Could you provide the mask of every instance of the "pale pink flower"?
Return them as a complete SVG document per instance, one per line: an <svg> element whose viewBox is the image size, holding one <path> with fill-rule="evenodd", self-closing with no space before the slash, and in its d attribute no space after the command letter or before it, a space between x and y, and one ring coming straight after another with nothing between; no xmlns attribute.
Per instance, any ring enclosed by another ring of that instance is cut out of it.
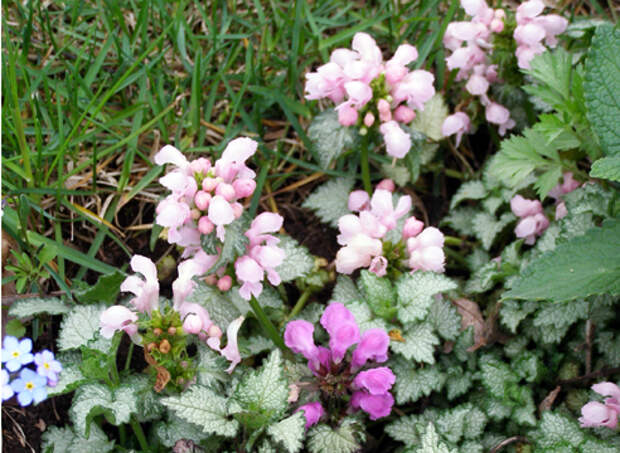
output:
<svg viewBox="0 0 620 453"><path fill-rule="evenodd" d="M113 337L114 333L118 330L122 330L129 334L133 338L137 332L137 327L136 323L138 319L137 314L133 312L126 307L118 305L114 305L102 312L100 316L100 332L103 337L109 339Z"/></svg>
<svg viewBox="0 0 620 453"><path fill-rule="evenodd" d="M459 146L463 134L469 132L471 125L470 119L465 113L461 112L457 112L447 117L446 117L442 125L441 131L443 136L446 137L451 135L456 134L456 146Z"/></svg>
<svg viewBox="0 0 620 453"><path fill-rule="evenodd" d="M465 87L468 92L473 95L478 96L484 95L488 91L489 83L485 76L473 74L470 78Z"/></svg>
<svg viewBox="0 0 620 453"><path fill-rule="evenodd" d="M413 216L407 219L404 224L403 229L402 236L404 240L406 240L411 237L417 236L424 228L424 223Z"/></svg>
<svg viewBox="0 0 620 453"><path fill-rule="evenodd" d="M435 227L427 227L421 233L414 237L407 238L407 248L409 255L409 259L408 264L412 271L420 270L438 272L444 272L445 255L443 251L444 237L443 233Z"/></svg>
<svg viewBox="0 0 620 453"><path fill-rule="evenodd" d="M150 259L141 255L134 255L130 262L131 269L135 272L142 274L144 280L135 275L130 276L125 279L120 286L121 292L130 292L137 296L129 301L139 312L150 312L158 306L159 294L159 285L156 266Z"/></svg>
<svg viewBox="0 0 620 453"><path fill-rule="evenodd" d="M213 335L207 340L207 344L213 349L221 353L224 357L230 361L230 365L225 371L230 374L241 360L240 352L238 348L238 332L245 318L242 316L230 322L227 328L227 345L222 349L220 348L221 334L221 330L219 335Z"/></svg>
<svg viewBox="0 0 620 453"><path fill-rule="evenodd" d="M499 125L498 131L501 136L505 134L507 129L510 129L515 126L515 122L510 117L510 112L503 106L494 102L490 102L486 107L486 119L490 122Z"/></svg>
<svg viewBox="0 0 620 453"><path fill-rule="evenodd" d="M378 256L382 254L382 242L378 239L374 239L364 234L357 234L349 241L347 245L339 250L337 254L335 263L337 272L346 274L350 274L357 269L369 266L373 257Z"/></svg>
<svg viewBox="0 0 620 453"><path fill-rule="evenodd" d="M539 213L543 213L542 203L538 200L532 200L526 199L520 195L515 195L510 202L511 209L514 214L518 217L523 217L532 216Z"/></svg>
<svg viewBox="0 0 620 453"><path fill-rule="evenodd" d="M249 300L251 296L258 297L262 291L262 284L260 283L264 277L264 270L255 260L248 256L239 257L235 262L235 272L238 279L242 284L239 293L244 299Z"/></svg>
<svg viewBox="0 0 620 453"><path fill-rule="evenodd" d="M217 260L218 255L207 255L203 250L199 250L193 257L178 264L178 277L172 284L174 306L176 310L183 304L185 300L192 292L195 287L196 283L192 278L202 275L213 266Z"/></svg>
<svg viewBox="0 0 620 453"><path fill-rule="evenodd" d="M382 256L378 256L373 258L370 263L369 267L369 271L373 273L379 277L384 277L387 273L388 262L386 258Z"/></svg>
<svg viewBox="0 0 620 453"><path fill-rule="evenodd" d="M406 75L393 89L392 95L396 104L405 101L410 108L420 110L424 110L424 104L432 98L435 93L435 90L433 85L434 77L430 72L423 70L414 70Z"/></svg>
<svg viewBox="0 0 620 453"><path fill-rule="evenodd" d="M175 228L184 224L187 220L191 218L191 213L190 208L187 203L178 201L174 195L170 195L159 203L156 208L156 223L164 227Z"/></svg>
<svg viewBox="0 0 620 453"><path fill-rule="evenodd" d="M350 105L345 103L346 104L342 104L336 109L338 114L338 120L341 125L346 127L350 126L355 125L358 119L358 112L355 108Z"/></svg>
<svg viewBox="0 0 620 453"><path fill-rule="evenodd" d="M369 206L369 202L370 198L367 192L363 190L357 190L351 192L348 199L348 208L350 211L357 212L367 209Z"/></svg>
<svg viewBox="0 0 620 453"><path fill-rule="evenodd" d="M395 191L395 184L393 180L389 179L383 179L376 185L375 189L381 190L385 190L391 192Z"/></svg>
<svg viewBox="0 0 620 453"><path fill-rule="evenodd" d="M397 202L396 208L394 208L393 202L392 193L386 190L377 189L374 193L370 201L371 213L389 230L393 229L396 225L398 219L408 213L411 208L411 198L409 195L401 196Z"/></svg>
<svg viewBox="0 0 620 453"><path fill-rule="evenodd" d="M380 132L382 133L386 146L386 150L389 155L398 158L403 158L409 151L411 147L411 139L410 135L403 131L400 127L397 122L393 120L380 125Z"/></svg>
<svg viewBox="0 0 620 453"><path fill-rule="evenodd" d="M309 100L321 99L326 97L337 103L342 101L345 93L344 84L347 80L341 65L331 62L317 68L317 72L308 73L305 75L306 79L305 90L305 98Z"/></svg>
<svg viewBox="0 0 620 453"><path fill-rule="evenodd" d="M179 168L183 170L188 169L190 165L189 161L185 157L178 149L170 145L166 145L154 156L154 160L157 165L163 165L167 163L171 163L175 165Z"/></svg>

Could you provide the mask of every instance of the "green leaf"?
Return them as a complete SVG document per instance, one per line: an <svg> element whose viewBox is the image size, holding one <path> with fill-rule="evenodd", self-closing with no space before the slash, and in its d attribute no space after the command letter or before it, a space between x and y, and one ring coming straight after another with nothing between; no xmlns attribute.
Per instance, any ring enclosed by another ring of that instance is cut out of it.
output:
<svg viewBox="0 0 620 453"><path fill-rule="evenodd" d="M492 396L499 399L504 399L509 385L518 383L519 379L507 364L498 360L493 359L480 364L481 376L482 383Z"/></svg>
<svg viewBox="0 0 620 453"><path fill-rule="evenodd" d="M304 277L313 270L315 261L313 256L308 252L307 248L298 244L296 240L288 236L278 236L281 240L277 246L285 252L285 257L283 263L275 269L280 276L282 282L288 282L300 277Z"/></svg>
<svg viewBox="0 0 620 453"><path fill-rule="evenodd" d="M597 349L604 357L606 365L613 367L620 366L620 337L612 332L608 331L602 331L597 334L595 342L597 346Z"/></svg>
<svg viewBox="0 0 620 453"><path fill-rule="evenodd" d="M173 411L180 418L201 427L204 433L212 433L227 437L232 437L236 435L239 425L237 421L229 419L227 411L227 398L219 395L204 386L195 384L178 396L173 396L161 399L161 403Z"/></svg>
<svg viewBox="0 0 620 453"><path fill-rule="evenodd" d="M64 316L58 338L58 344L60 351L77 348L87 345L90 340L93 339L99 330L99 317L105 308L98 305L88 305L84 306L77 306Z"/></svg>
<svg viewBox="0 0 620 453"><path fill-rule="evenodd" d="M362 296L358 290L355 284L351 278L347 276L343 275L338 275L336 284L333 291L332 296L332 300L338 301L345 304L351 301L358 301L363 300Z"/></svg>
<svg viewBox="0 0 620 453"><path fill-rule="evenodd" d="M354 179L350 178L334 178L319 187L303 202L302 207L316 211L317 216L325 223L337 228L338 224L338 219L344 215L350 214L348 207L348 200L349 194L354 184Z"/></svg>
<svg viewBox="0 0 620 453"><path fill-rule="evenodd" d="M77 432L88 437L93 418L98 415L103 414L109 422L117 426L124 423L128 423L131 415L137 411L137 400L132 387L122 386L113 391L100 384L88 384L78 388L74 396L71 408L69 414Z"/></svg>
<svg viewBox="0 0 620 453"><path fill-rule="evenodd" d="M385 432L394 439L404 443L406 446L418 444L419 442L419 435L417 430L418 416L414 415L404 416L399 417L385 427Z"/></svg>
<svg viewBox="0 0 620 453"><path fill-rule="evenodd" d="M433 140L438 141L442 139L441 126L448 115L448 109L440 93L436 93L429 101L424 104L424 108L422 111L418 111L416 116L411 125L412 129L421 132L425 135Z"/></svg>
<svg viewBox="0 0 620 453"><path fill-rule="evenodd" d="M409 171L406 166L399 164L400 160L394 163L383 163L381 166L381 171L384 176L389 179L393 180L396 185L400 187L403 187L410 182L411 176Z"/></svg>
<svg viewBox="0 0 620 453"><path fill-rule="evenodd" d="M446 375L438 370L438 366L429 366L422 368L417 368L409 362L401 359L395 361L391 367L396 377L394 386L396 401L400 405L409 402L415 402L422 396L428 396L433 391L440 391L446 380Z"/></svg>
<svg viewBox="0 0 620 453"><path fill-rule="evenodd" d="M352 148L358 138L357 127L344 127L338 121L338 113L333 109L329 109L315 116L308 129L308 136L313 143L318 156L320 165L324 168L328 168L331 162L339 157L348 148Z"/></svg>
<svg viewBox="0 0 620 453"><path fill-rule="evenodd" d="M20 321L16 319L12 319L6 323L5 329L6 335L10 335L19 338L23 337L26 333L26 329L24 325Z"/></svg>
<svg viewBox="0 0 620 453"><path fill-rule="evenodd" d="M480 209L475 207L462 207L451 210L451 212L441 220L441 225L448 225L460 234L468 236L474 236L473 219L480 211Z"/></svg>
<svg viewBox="0 0 620 453"><path fill-rule="evenodd" d="M576 237L567 242L558 245L555 250L546 253L534 259L522 272L509 291L504 292L503 299L511 298L536 300L549 299L559 302L593 295L604 294L616 295L620 294L620 236L620 219L609 219L603 223L603 227L590 229L585 235Z"/></svg>
<svg viewBox="0 0 620 453"><path fill-rule="evenodd" d="M530 63L530 69L523 71L545 86L540 89L535 91L535 94L540 97L543 101L553 106L557 106L563 103L570 98L571 92L572 55L560 47L551 52L545 52L533 58ZM533 92L528 85L525 89L529 94Z"/></svg>
<svg viewBox="0 0 620 453"><path fill-rule="evenodd" d="M412 274L405 274L396 281L396 286L398 305L398 316L402 323L407 323L422 319L427 315L429 309L433 302L433 297L435 294L451 290L457 287L456 283L441 274L430 272L416 272Z"/></svg>
<svg viewBox="0 0 620 453"><path fill-rule="evenodd" d="M447 340L455 340L459 334L461 329L461 317L454 306L448 301L442 298L443 299L436 300L431 307L429 313L428 320L441 337Z"/></svg>
<svg viewBox="0 0 620 453"><path fill-rule="evenodd" d="M63 367L62 371L59 375L59 379L56 386L48 389L48 396L51 397L61 395L70 392L74 390L87 381L87 378L82 373L78 364L74 363L65 363L61 356L57 358L61 363Z"/></svg>
<svg viewBox="0 0 620 453"><path fill-rule="evenodd" d="M75 290L74 294L78 301L85 304L96 303L100 303L113 304L116 300L120 291L120 285L127 276L119 270L99 277L97 283L93 286L89 285L84 290Z"/></svg>
<svg viewBox="0 0 620 453"><path fill-rule="evenodd" d="M242 314L229 298L221 292L215 287L207 284L201 281L198 281L192 293L185 299L189 302L194 302L199 304L206 308L211 318L220 328L225 329L227 325Z"/></svg>
<svg viewBox="0 0 620 453"><path fill-rule="evenodd" d="M534 312L538 306L538 304L534 302L521 302L513 300L506 300L501 302L500 317L501 323L509 329L512 333L516 333L518 325L530 314Z"/></svg>
<svg viewBox="0 0 620 453"><path fill-rule="evenodd" d="M13 303L9 309L9 316L13 316L21 319L31 316L46 313L53 315L63 314L70 311L70 307L61 300L57 298L45 298L34 297L17 300Z"/></svg>
<svg viewBox="0 0 620 453"><path fill-rule="evenodd" d="M85 453L108 453L114 449L114 441L110 441L102 430L96 425L92 425L88 438L75 434L71 428L67 427L60 428L55 426L50 426L42 436L41 450L45 453L72 453L76 452Z"/></svg>
<svg viewBox="0 0 620 453"><path fill-rule="evenodd" d="M335 453L354 453L361 449L361 444L365 439L365 435L362 428L357 420L350 418L345 418L338 427L334 429L328 425L324 424L318 424L309 430L307 446L311 453L322 453L326 452Z"/></svg>
<svg viewBox="0 0 620 453"><path fill-rule="evenodd" d="M595 133L599 139L605 155L612 156L620 154L620 132L618 126L620 122L620 30L611 24L607 24L597 27L586 61L586 75L584 84L587 110L587 116Z"/></svg>
<svg viewBox="0 0 620 453"><path fill-rule="evenodd" d="M486 212L480 212L473 217L472 222L472 226L475 235L482 243L483 248L486 250L490 249L498 234L510 223L515 219L514 215L510 212L503 213L499 219L492 215Z"/></svg>
<svg viewBox="0 0 620 453"><path fill-rule="evenodd" d="M453 450L447 447L446 444L440 442L439 436L436 431L433 423L429 423L426 428L425 432L421 437L421 444L415 452L418 453L457 453L457 450Z"/></svg>
<svg viewBox="0 0 620 453"><path fill-rule="evenodd" d="M210 435L204 433L200 427L172 414L168 418L167 422L161 421L156 424L153 430L154 433L157 438L165 447L172 448L179 439L190 439L197 443L198 443L207 438Z"/></svg>
<svg viewBox="0 0 620 453"><path fill-rule="evenodd" d="M390 344L392 350L402 355L409 360L413 359L417 362L425 362L431 364L435 364L434 352L435 348L440 342L436 335L434 335L432 326L425 321L424 323L411 324L405 325L403 336L404 341L395 341Z"/></svg>
<svg viewBox="0 0 620 453"><path fill-rule="evenodd" d="M284 377L281 354L279 350L275 350L267 358L260 369L249 371L238 384L233 394L232 399L235 404L234 415L246 425L255 428L262 427L268 422L276 420L284 413L288 406L288 385Z"/></svg>
<svg viewBox="0 0 620 453"><path fill-rule="evenodd" d="M550 411L545 411L542 415L542 419L539 424L538 428L534 434L538 446L543 447L550 447L560 443L567 443L572 446L577 447L584 439L584 434L575 421L557 413Z"/></svg>
<svg viewBox="0 0 620 453"><path fill-rule="evenodd" d="M465 182L461 185L453 197L450 204L450 210L457 206L461 201L466 200L479 200L484 198L487 196L488 192L482 181L478 180Z"/></svg>
<svg viewBox="0 0 620 453"><path fill-rule="evenodd" d="M296 453L302 448L305 431L306 418L301 411L277 423L272 425L267 429L267 433L277 442L282 445L287 452L292 453Z"/></svg>
<svg viewBox="0 0 620 453"><path fill-rule="evenodd" d="M249 239L244 235L250 225L250 219L248 214L246 212L238 219L225 227L225 239L219 256L217 260L207 272L210 272L223 266L226 266L238 257L243 255L246 253L246 249Z"/></svg>
<svg viewBox="0 0 620 453"><path fill-rule="evenodd" d="M598 160L594 162L591 168L590 175L592 177L605 179L617 182L620 182L620 156L615 156L613 157L606 157Z"/></svg>
<svg viewBox="0 0 620 453"><path fill-rule="evenodd" d="M467 392L473 384L473 377L471 372L467 371L464 372L461 367L458 366L454 367L448 368L447 373L446 386L447 394L447 398L451 401Z"/></svg>
<svg viewBox="0 0 620 453"><path fill-rule="evenodd" d="M395 291L389 279L378 277L373 273L363 269L358 280L358 286L365 296L366 301L374 314L389 321L395 316L397 310L395 306Z"/></svg>

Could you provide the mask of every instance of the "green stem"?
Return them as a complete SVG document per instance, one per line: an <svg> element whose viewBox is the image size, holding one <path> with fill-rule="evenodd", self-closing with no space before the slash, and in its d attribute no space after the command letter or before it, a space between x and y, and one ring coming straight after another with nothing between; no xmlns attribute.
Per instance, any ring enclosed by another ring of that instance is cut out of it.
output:
<svg viewBox="0 0 620 453"><path fill-rule="evenodd" d="M444 243L447 245L454 245L459 246L468 241L455 237L449 236L444 236Z"/></svg>
<svg viewBox="0 0 620 453"><path fill-rule="evenodd" d="M124 370L126 371L129 369L131 361L134 345L133 340L130 344L128 354L125 363Z"/></svg>
<svg viewBox="0 0 620 453"><path fill-rule="evenodd" d="M296 316L304 307L306 303L313 291L309 286L301 295L292 310L286 318L284 322L285 323Z"/></svg>
<svg viewBox="0 0 620 453"><path fill-rule="evenodd" d="M140 424L135 417L135 415L131 415L130 423L140 445L142 452L150 452L151 449L147 441L144 433Z"/></svg>
<svg viewBox="0 0 620 453"><path fill-rule="evenodd" d="M267 335L274 343L278 347L284 351L288 350L287 349L282 338L273 324L266 315L263 310L258 303L256 299L252 296L249 302L252 309L263 329Z"/></svg>
<svg viewBox="0 0 620 453"><path fill-rule="evenodd" d="M364 189L369 195L372 195L372 187L370 178L369 159L368 140L367 135L362 136L361 151L361 165L362 177Z"/></svg>

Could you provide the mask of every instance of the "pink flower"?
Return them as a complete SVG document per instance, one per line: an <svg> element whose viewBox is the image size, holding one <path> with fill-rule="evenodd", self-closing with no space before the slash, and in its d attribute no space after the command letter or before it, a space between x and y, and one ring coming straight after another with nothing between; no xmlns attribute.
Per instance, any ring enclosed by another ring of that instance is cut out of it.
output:
<svg viewBox="0 0 620 453"><path fill-rule="evenodd" d="M363 122L366 127L370 127L374 124L375 120L375 119L374 115L370 112L369 113L368 111L364 117Z"/></svg>
<svg viewBox="0 0 620 453"><path fill-rule="evenodd" d="M359 389L367 390L371 395L380 395L388 393L395 381L395 377L390 368L384 367L377 367L359 373L354 380L354 385Z"/></svg>
<svg viewBox="0 0 620 453"><path fill-rule="evenodd" d="M346 127L350 126L355 125L358 119L358 112L355 108L350 105L345 103L346 104L342 104L336 109L338 113L338 120L341 125Z"/></svg>
<svg viewBox="0 0 620 453"><path fill-rule="evenodd" d="M179 168L183 170L189 168L190 164L183 154L176 148L170 145L166 145L154 156L154 160L157 165L163 165L167 163L171 163L175 165Z"/></svg>
<svg viewBox="0 0 620 453"><path fill-rule="evenodd" d="M384 277L387 273L388 262L386 258L382 256L377 256L372 259L369 266L369 271L373 273L379 277Z"/></svg>
<svg viewBox="0 0 620 453"><path fill-rule="evenodd" d="M318 423L319 419L325 415L325 411L322 406L320 402L316 401L301 406L294 412L303 411L304 415L306 419L306 423L305 428L307 429L312 426Z"/></svg>
<svg viewBox="0 0 620 453"><path fill-rule="evenodd" d="M405 222L402 235L404 240L406 240L411 237L417 236L424 228L424 223L413 216L408 218Z"/></svg>
<svg viewBox="0 0 620 453"><path fill-rule="evenodd" d="M345 83L344 87L349 99L344 103L358 110L365 106L372 97L372 91L371 87L367 84L363 82L359 81L353 81Z"/></svg>
<svg viewBox="0 0 620 453"><path fill-rule="evenodd" d="M395 191L395 184L393 180L389 179L383 179L377 184L375 189L384 190L391 192Z"/></svg>
<svg viewBox="0 0 620 453"><path fill-rule="evenodd" d="M469 117L465 113L461 112L457 112L447 117L446 117L442 125L441 131L443 136L446 137L451 135L456 134L456 146L459 146L463 133L469 132L471 124Z"/></svg>
<svg viewBox="0 0 620 453"><path fill-rule="evenodd" d="M409 255L409 266L413 271L420 270L438 272L444 272L445 256L443 250L444 237L440 230L434 227L426 227L418 236L407 238L407 248Z"/></svg>
<svg viewBox="0 0 620 453"><path fill-rule="evenodd" d="M381 363L386 361L388 357L389 337L383 329L375 328L366 330L362 335L361 340L355 350L354 349L352 360L352 369L358 369L364 366L368 360L372 360Z"/></svg>
<svg viewBox="0 0 620 453"><path fill-rule="evenodd" d="M187 203L178 201L174 195L170 195L158 204L156 210L157 215L156 218L156 223L164 227L175 228L182 225L191 217L190 208Z"/></svg>
<svg viewBox="0 0 620 453"><path fill-rule="evenodd" d="M120 291L133 293L136 297L129 301L139 312L149 312L158 306L159 296L159 285L156 266L150 259L140 255L134 255L130 261L130 265L133 271L141 273L144 277L144 280L134 275L127 277L122 283L120 287Z"/></svg>
<svg viewBox="0 0 620 453"><path fill-rule="evenodd" d="M395 110L393 116L395 120L401 123L406 124L410 123L416 116L415 112L410 108L404 105L399 105Z"/></svg>
<svg viewBox="0 0 620 453"><path fill-rule="evenodd" d="M390 392L380 395L372 395L362 391L357 391L352 394L351 405L354 409L360 408L369 414L372 421L387 416L391 413L391 409L394 403L394 399Z"/></svg>
<svg viewBox="0 0 620 453"><path fill-rule="evenodd" d="M219 195L215 195L211 200L208 211L208 218L213 224L217 226L217 237L223 242L225 238L225 231L224 226L232 223L235 219L234 213L231 205L225 198Z"/></svg>
<svg viewBox="0 0 620 453"><path fill-rule="evenodd" d="M355 319L353 315L342 303L336 302L331 302L325 309L320 319L320 322L323 327L330 335L338 329L343 322L355 322Z"/></svg>
<svg viewBox="0 0 620 453"><path fill-rule="evenodd" d="M515 126L515 122L510 117L510 112L503 106L494 102L490 102L486 107L486 120L499 126L499 134L503 136L507 130Z"/></svg>
<svg viewBox="0 0 620 453"><path fill-rule="evenodd" d="M369 266L373 257L378 256L382 254L382 243L379 239L374 239L364 234L357 234L348 242L346 246L340 249L337 253L335 262L337 272L346 274L350 274L357 269Z"/></svg>
<svg viewBox="0 0 620 453"><path fill-rule="evenodd" d="M397 158L403 158L409 151L411 147L411 140L410 135L403 131L399 126L397 122L392 120L381 124L380 131L382 133L386 146L386 152L391 156Z"/></svg>
<svg viewBox="0 0 620 453"><path fill-rule="evenodd" d="M193 334L198 334L202 329L203 325L202 321L198 315L191 313L186 316L182 326L184 331Z"/></svg>
<svg viewBox="0 0 620 453"><path fill-rule="evenodd" d="M370 198L367 192L363 190L357 190L350 193L348 200L348 208L350 211L357 212L367 209L369 206L369 200Z"/></svg>
<svg viewBox="0 0 620 453"><path fill-rule="evenodd" d="M555 215L555 219L556 221L565 217L568 213L565 202L561 202L556 205Z"/></svg>
<svg viewBox="0 0 620 453"><path fill-rule="evenodd" d="M423 70L414 70L406 75L393 89L392 94L395 103L400 104L404 100L411 109L424 110L424 104L432 98L435 93L434 84L434 76L430 72Z"/></svg>
<svg viewBox="0 0 620 453"><path fill-rule="evenodd" d="M177 310L179 313L182 320L184 320L183 327L185 329L190 333L196 334L204 331L206 333L213 324L210 318L208 311L202 306L197 303L183 302L178 306ZM186 327L186 322L187 324L187 330Z"/></svg>
<svg viewBox="0 0 620 453"><path fill-rule="evenodd" d="M370 201L371 213L389 230L395 228L397 221L403 216L408 213L411 208L411 197L407 195L401 196L398 200L396 208L393 207L392 193L386 190L376 189Z"/></svg>
<svg viewBox="0 0 620 453"><path fill-rule="evenodd" d="M249 246L252 247L265 241L267 245L274 245L278 243L278 239L271 235L265 234L266 233L279 231L282 227L284 218L278 214L268 212L264 212L255 217L255 218L252 222L249 230L244 234L249 238L250 242Z"/></svg>
<svg viewBox="0 0 620 453"><path fill-rule="evenodd" d="M118 330L122 330L129 334L133 338L137 333L137 327L136 323L138 319L137 314L133 312L126 307L118 305L114 305L102 312L100 316L100 332L103 337L109 339L113 337L114 333Z"/></svg>
<svg viewBox="0 0 620 453"><path fill-rule="evenodd" d="M341 362L348 348L360 340L360 334L358 325L349 310L340 303L331 303L326 309L321 318L321 324L328 332L330 336L329 343L332 355L333 362L337 364Z"/></svg>
<svg viewBox="0 0 620 453"><path fill-rule="evenodd" d="M318 360L319 351L313 340L314 325L304 320L295 320L288 323L285 330L284 339L285 345L294 352L302 355L311 362L315 362L319 367Z"/></svg>
<svg viewBox="0 0 620 453"><path fill-rule="evenodd" d="M225 371L230 374L241 360L240 353L238 347L238 332L245 318L242 316L230 322L227 328L227 345L222 349L220 349L220 344L221 331L218 332L220 335L211 335L207 342L208 345L213 349L221 353L221 355L230 361L230 365Z"/></svg>
<svg viewBox="0 0 620 453"><path fill-rule="evenodd" d="M341 102L345 95L344 84L347 79L343 71L342 66L333 62L330 62L319 67L315 73L306 73L305 98L309 100L314 100L327 97L336 103Z"/></svg>
<svg viewBox="0 0 620 453"><path fill-rule="evenodd" d="M542 213L543 211L542 204L537 200L530 200L526 199L520 195L517 195L512 198L510 203L511 209L514 214L519 217L523 217L532 216L538 213Z"/></svg>
<svg viewBox="0 0 620 453"><path fill-rule="evenodd" d="M473 74L470 78L466 85L466 90L471 94L476 96L480 96L485 94L488 90L489 86L489 82L485 77L481 75Z"/></svg>
<svg viewBox="0 0 620 453"><path fill-rule="evenodd" d="M174 306L177 310L185 300L192 292L196 284L192 278L202 275L214 265L218 257L215 255L208 255L200 249L193 258L181 262L178 266L178 277L172 284Z"/></svg>
<svg viewBox="0 0 620 453"><path fill-rule="evenodd" d="M517 194L511 201L511 209L516 216L521 218L515 229L515 235L520 238L525 238L525 244L532 245L535 241L536 237L541 235L545 231L549 224L548 220L543 213L543 209L539 200L528 200Z"/></svg>
<svg viewBox="0 0 620 453"><path fill-rule="evenodd" d="M262 291L262 284L260 283L264 277L264 269L253 259L247 255L239 258L235 261L235 272L238 279L243 283L239 291L239 293L244 299L249 300L251 296L258 297Z"/></svg>
<svg viewBox="0 0 620 453"><path fill-rule="evenodd" d="M380 99L377 103L377 109L379 113L379 117L381 122L383 123L388 122L392 120L392 116L390 104L384 99Z"/></svg>
<svg viewBox="0 0 620 453"><path fill-rule="evenodd" d="M563 195L572 192L580 186L579 182L573 179L573 175L569 172L565 172L563 175L563 182L559 184L549 191L548 195L553 198L558 199Z"/></svg>

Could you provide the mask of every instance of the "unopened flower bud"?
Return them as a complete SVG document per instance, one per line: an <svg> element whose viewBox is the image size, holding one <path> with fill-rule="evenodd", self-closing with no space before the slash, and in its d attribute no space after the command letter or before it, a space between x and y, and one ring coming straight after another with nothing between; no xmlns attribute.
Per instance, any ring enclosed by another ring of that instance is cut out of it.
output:
<svg viewBox="0 0 620 453"><path fill-rule="evenodd" d="M194 220L196 220L200 218L201 214L201 212L197 209L192 209L190 212L191 218Z"/></svg>
<svg viewBox="0 0 620 453"><path fill-rule="evenodd" d="M406 239L412 238L418 235L424 228L424 223L413 216L406 220L403 229L403 239L408 240Z"/></svg>
<svg viewBox="0 0 620 453"><path fill-rule="evenodd" d="M384 179L378 183L375 189L386 190L392 193L395 189L395 185L392 179Z"/></svg>
<svg viewBox="0 0 620 453"><path fill-rule="evenodd" d="M209 160L205 158L198 158L190 163L190 168L193 173L204 174L206 174L209 170L211 168L211 164Z"/></svg>
<svg viewBox="0 0 620 453"><path fill-rule="evenodd" d="M213 231L214 227L214 225L208 217L209 216L201 216L198 222L198 229L201 234L205 234L205 235L209 234Z"/></svg>
<svg viewBox="0 0 620 453"><path fill-rule="evenodd" d="M394 114L394 119L399 122L405 124L409 123L414 120L416 116L415 111L405 105L401 105L395 109Z"/></svg>
<svg viewBox="0 0 620 453"><path fill-rule="evenodd" d="M172 326L168 328L168 334L172 336L176 335L177 331L177 328L173 326Z"/></svg>
<svg viewBox="0 0 620 453"><path fill-rule="evenodd" d="M159 346L159 350L162 354L166 354L170 351L171 347L171 346L168 340L166 339L164 339L160 342Z"/></svg>
<svg viewBox="0 0 620 453"><path fill-rule="evenodd" d="M211 195L203 190L199 190L194 197L194 202L197 208L201 211L206 211L208 207L209 203L211 199Z"/></svg>
<svg viewBox="0 0 620 453"><path fill-rule="evenodd" d="M217 281L217 276L212 274L207 276L202 280L208 285L212 285L210 286L216 285Z"/></svg>
<svg viewBox="0 0 620 453"><path fill-rule="evenodd" d="M240 218L243 213L244 208L242 207L244 206L237 202L236 202L231 205L234 217L236 219Z"/></svg>
<svg viewBox="0 0 620 453"><path fill-rule="evenodd" d="M230 184L224 183L220 183L216 188L215 193L216 191L216 195L218 195L222 196L225 200L230 202L235 199L235 191L234 187Z"/></svg>
<svg viewBox="0 0 620 453"><path fill-rule="evenodd" d="M222 330L216 325L214 324L210 326L207 332L208 336L210 337L214 337L221 338L222 334Z"/></svg>
<svg viewBox="0 0 620 453"><path fill-rule="evenodd" d="M377 103L377 107L379 114L379 118L382 123L387 122L392 120L392 115L391 110L390 103L384 99L380 99Z"/></svg>
<svg viewBox="0 0 620 453"><path fill-rule="evenodd" d="M202 329L203 325L202 321L198 315L191 313L186 316L186 317L183 323L183 330L189 333L194 334L199 333Z"/></svg>
<svg viewBox="0 0 620 453"><path fill-rule="evenodd" d="M247 178L239 179L234 181L232 185L235 191L235 197L238 199L247 197L253 194L256 187L256 183L253 179Z"/></svg>
<svg viewBox="0 0 620 453"><path fill-rule="evenodd" d="M225 275L218 280L217 285L218 289L223 292L227 291L231 288L232 284L232 279L229 275Z"/></svg>
<svg viewBox="0 0 620 453"><path fill-rule="evenodd" d="M157 347L157 344L153 342L149 343L146 348L148 353L149 352L150 352Z"/></svg>
<svg viewBox="0 0 620 453"><path fill-rule="evenodd" d="M202 189L207 192L211 192L217 187L218 183L218 182L215 178L207 177L203 179L202 184Z"/></svg>
<svg viewBox="0 0 620 453"><path fill-rule="evenodd" d="M354 125L357 121L358 117L358 113L356 109L350 106L346 105L338 110L338 120L341 125L345 126L349 126Z"/></svg>
<svg viewBox="0 0 620 453"><path fill-rule="evenodd" d="M371 127L373 124L375 120L375 119L374 115L370 112L369 112L365 115L364 120L364 125L368 127Z"/></svg>
<svg viewBox="0 0 620 453"><path fill-rule="evenodd" d="M154 328L153 331L154 335L158 337L159 336L163 333L162 329L160 328Z"/></svg>

